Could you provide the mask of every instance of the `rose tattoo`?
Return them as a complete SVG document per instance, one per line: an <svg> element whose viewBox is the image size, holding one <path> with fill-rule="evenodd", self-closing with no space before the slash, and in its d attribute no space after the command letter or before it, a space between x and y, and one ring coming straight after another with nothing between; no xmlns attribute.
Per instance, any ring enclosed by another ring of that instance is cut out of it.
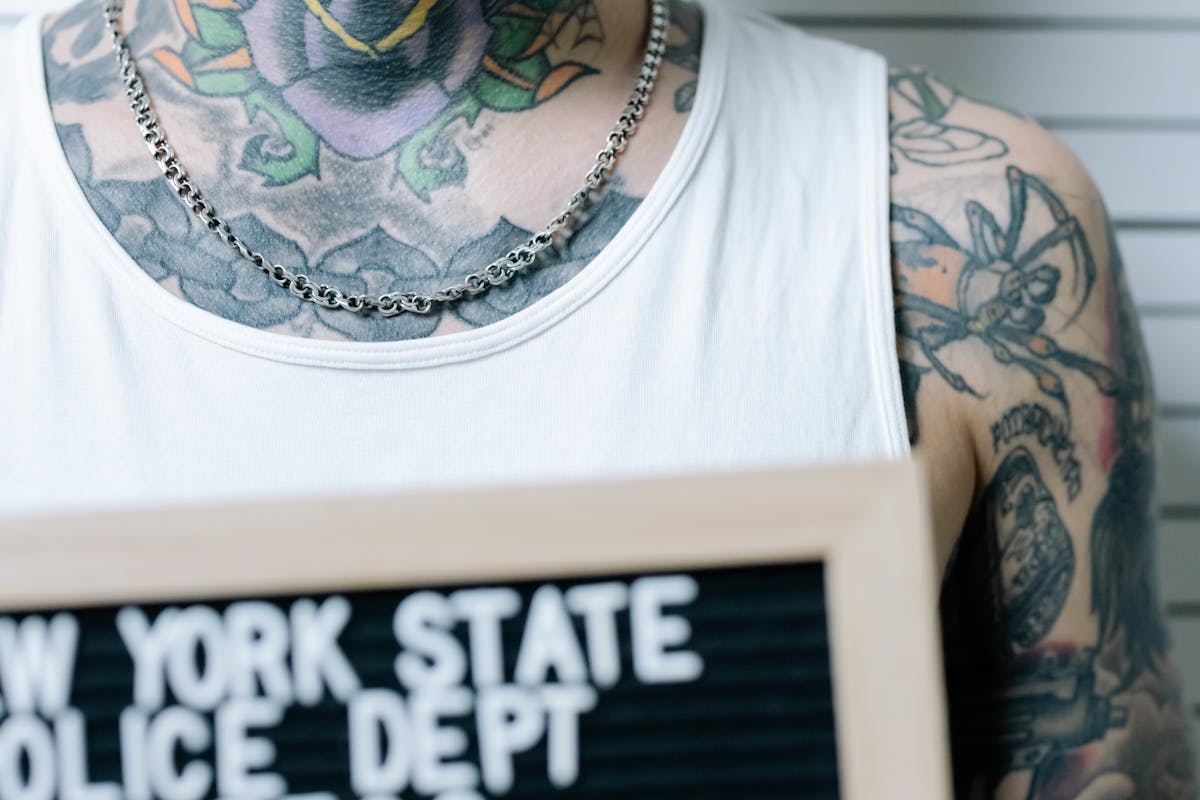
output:
<svg viewBox="0 0 1200 800"><path fill-rule="evenodd" d="M395 152L397 177L422 199L441 186L462 181L454 166L463 156L439 138L457 118L472 126L481 110L520 111L547 101L593 70L577 60L551 60L551 44L561 53L603 36L591 0L529 0L499 4L472 0L174 0L177 13L189 39L179 52L162 48L153 54L158 63L185 85L204 96L240 97L251 119L264 115L274 124L276 136L258 135L246 144L240 166L263 177L267 185L285 185L318 173L322 147L353 159L371 159Z"/></svg>

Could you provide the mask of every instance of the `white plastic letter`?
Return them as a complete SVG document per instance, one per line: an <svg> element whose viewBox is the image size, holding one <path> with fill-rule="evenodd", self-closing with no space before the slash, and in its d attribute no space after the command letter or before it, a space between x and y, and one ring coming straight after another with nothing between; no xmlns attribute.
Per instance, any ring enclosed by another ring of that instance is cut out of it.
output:
<svg viewBox="0 0 1200 800"><path fill-rule="evenodd" d="M555 585L547 584L538 588L532 597L519 650L515 671L515 682L528 686L537 686L547 681L549 672L552 668L559 682L581 683L587 681L587 669L583 654L561 592Z"/></svg>
<svg viewBox="0 0 1200 800"><path fill-rule="evenodd" d="M683 605L693 602L698 595L698 585L692 577L685 575L639 577L632 585L630 607L633 660L634 670L639 680L646 684L688 682L698 679L703 674L703 662L698 653L684 650L668 652L668 648L681 646L687 643L691 635L691 626L682 616L663 614L663 607L667 605Z"/></svg>
<svg viewBox="0 0 1200 800"><path fill-rule="evenodd" d="M400 602L394 614L393 626L396 639L403 649L395 663L395 675L409 690L430 686L452 686L462 682L466 674L467 664L463 648L451 632L456 620L453 608L447 598L437 592L423 591L410 595Z"/></svg>
<svg viewBox="0 0 1200 800"><path fill-rule="evenodd" d="M191 753L201 753L211 745L211 732L203 716L195 711L174 705L162 711L149 722L146 741L146 759L152 795L164 800L199 800L207 795L212 784L213 775L211 766L199 760L192 760L180 770L176 771L176 750L181 749Z"/></svg>
<svg viewBox="0 0 1200 800"><path fill-rule="evenodd" d="M451 603L459 617L467 620L472 680L476 687L493 686L504 682L504 662L502 648L501 621L513 617L519 612L521 604L520 595L512 588L479 588L456 591L450 597Z"/></svg>
<svg viewBox="0 0 1200 800"><path fill-rule="evenodd" d="M468 748L468 739L463 729L441 725L442 717L464 716L470 713L473 701L473 692L465 687L430 687L414 691L408 698L413 730L413 766L412 785L417 794L434 795L454 789L474 789L479 783L478 767L464 761L447 763L447 759L463 756Z"/></svg>
<svg viewBox="0 0 1200 800"><path fill-rule="evenodd" d="M587 685L549 685L540 688L539 692L548 715L547 734L548 776L554 786L561 789L571 786L578 779L579 767L579 717L595 707L597 700L596 690Z"/></svg>
<svg viewBox="0 0 1200 800"><path fill-rule="evenodd" d="M259 601L233 603L224 613L229 642L230 692L236 697L253 697L258 695L260 683L264 696L284 706L291 704L293 698L290 674L287 666L290 634L288 621L284 612L271 603Z"/></svg>
<svg viewBox="0 0 1200 800"><path fill-rule="evenodd" d="M55 795L55 748L51 732L46 724L32 715L23 714L9 718L0 724L0 797L4 800L52 800Z"/></svg>
<svg viewBox="0 0 1200 800"><path fill-rule="evenodd" d="M46 718L51 718L68 706L74 671L75 657L79 634L78 622L73 615L63 613L55 615L48 623L43 617L27 616L19 624L10 618L0 618L0 690L7 702L7 714L37 713Z"/></svg>
<svg viewBox="0 0 1200 800"><path fill-rule="evenodd" d="M545 713L539 698L529 689L512 684L482 689L477 700L476 715L481 765L484 786L492 795L504 795L512 789L514 781L513 755L529 750L540 740L545 731Z"/></svg>
<svg viewBox="0 0 1200 800"><path fill-rule="evenodd" d="M135 607L125 607L118 612L116 619L117 628L134 665L134 698L136 705L145 711L152 712L162 708L165 702L165 662L167 651L167 633L178 613L178 609L169 608L162 611L152 625L147 619L143 611Z"/></svg>
<svg viewBox="0 0 1200 800"><path fill-rule="evenodd" d="M308 598L296 601L291 608L292 646L292 663L295 694L300 703L311 706L321 702L326 685L330 694L340 702L346 703L360 687L360 680L337 641L351 617L350 602L341 596L326 598L319 606Z"/></svg>
<svg viewBox="0 0 1200 800"><path fill-rule="evenodd" d="M182 703L197 710L212 711L228 693L228 669L224 627L222 617L212 608L198 605L189 607L179 613L168 630L166 669L169 684L176 698ZM199 655L203 655L203 667L200 663Z"/></svg>
<svg viewBox="0 0 1200 800"><path fill-rule="evenodd" d="M55 736L59 760L59 794L62 800L123 800L120 787L112 783L90 783L88 775L87 745L84 716L77 709L65 709L55 720Z"/></svg>
<svg viewBox="0 0 1200 800"><path fill-rule="evenodd" d="M384 689L370 689L358 692L350 702L348 707L351 783L354 792L362 798L377 795L398 795L408 786L411 744L407 711L403 699L395 692Z"/></svg>
<svg viewBox="0 0 1200 800"><path fill-rule="evenodd" d="M283 720L283 708L267 699L237 699L220 706L215 716L216 744L217 786L219 795L240 800L271 800L287 793L287 784L280 775L268 772L252 772L270 767L277 753L273 742L263 736L249 736L249 728L270 728L278 725Z"/></svg>
<svg viewBox="0 0 1200 800"><path fill-rule="evenodd" d="M151 800L146 758L146 743L148 720L145 713L135 706L131 706L122 711L119 722L119 738L121 758L121 773L126 800Z"/></svg>
<svg viewBox="0 0 1200 800"><path fill-rule="evenodd" d="M619 681L621 674L620 648L616 620L617 613L628 606L628 589L625 584L618 582L577 585L567 590L565 594L566 603L571 612L583 617L588 658L593 683L603 688L610 688Z"/></svg>

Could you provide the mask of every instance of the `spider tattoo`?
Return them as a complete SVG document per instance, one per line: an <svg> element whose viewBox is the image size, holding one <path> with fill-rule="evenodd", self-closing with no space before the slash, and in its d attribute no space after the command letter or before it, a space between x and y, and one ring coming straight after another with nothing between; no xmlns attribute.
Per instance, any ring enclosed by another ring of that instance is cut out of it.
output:
<svg viewBox="0 0 1200 800"><path fill-rule="evenodd" d="M963 376L947 366L940 352L953 343L974 339L988 347L997 362L1019 368L1033 377L1040 391L1056 400L1070 412L1061 372L1068 369L1086 376L1104 395L1118 392L1117 375L1100 363L1060 346L1046 331L1049 314L1062 321L1057 330L1068 327L1088 301L1097 277L1096 262L1078 221L1044 182L1012 165L1006 171L1009 195L1009 222L1005 228L985 206L972 200L964 206L972 242L961 244L929 215L910 207L892 206L894 253L900 267L897 283L897 331L923 358L928 366L904 365L919 375L932 369L955 390L982 397ZM1031 210L1039 204L1045 208L1049 229L1035 233ZM1069 291L1061 292L1064 274L1071 280ZM941 277L956 272L952 283Z"/></svg>

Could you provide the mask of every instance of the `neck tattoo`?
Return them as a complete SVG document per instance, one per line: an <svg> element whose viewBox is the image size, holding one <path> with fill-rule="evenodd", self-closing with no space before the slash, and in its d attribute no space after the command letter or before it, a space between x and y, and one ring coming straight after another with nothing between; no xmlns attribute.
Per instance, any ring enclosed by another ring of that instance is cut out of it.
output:
<svg viewBox="0 0 1200 800"><path fill-rule="evenodd" d="M539 232L497 260L459 282L430 294L396 290L377 295L347 293L328 284L319 284L272 261L248 246L222 219L178 159L155 112L138 65L121 27L123 0L108 0L104 7L104 22L110 37L130 107L143 138L174 194L210 231L274 283L299 298L322 307L390 317L405 314L427 315L444 305L477 296L506 283L536 264L538 254L572 232L580 214L592 204L637 128L649 102L667 46L669 15L665 0L651 0L650 30L640 72L626 105L581 185L563 211ZM372 41L353 36L315 0L306 0L312 15L344 44L348 51L367 59L377 60L417 38L437 0L419 0L394 29ZM479 48L465 53L480 60L491 58Z"/></svg>

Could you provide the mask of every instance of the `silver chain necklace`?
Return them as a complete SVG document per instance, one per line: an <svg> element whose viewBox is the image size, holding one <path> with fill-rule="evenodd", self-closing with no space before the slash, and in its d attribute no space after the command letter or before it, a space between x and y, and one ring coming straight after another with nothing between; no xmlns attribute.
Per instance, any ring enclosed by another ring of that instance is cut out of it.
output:
<svg viewBox="0 0 1200 800"><path fill-rule="evenodd" d="M186 168L180 163L153 109L138 65L120 25L124 0L107 0L103 10L106 28L120 66L120 74L136 122L152 156L180 200L211 231L275 283L301 299L330 309L337 308L360 313L376 312L388 317L405 313L428 314L438 306L481 294L507 282L536 263L537 254L553 244L555 234L567 228L605 182L644 114L665 52L669 15L666 0L651 0L651 29L640 72L628 102L580 187L563 211L544 228L512 251L462 280L430 295L395 291L376 296L346 293L327 284L316 284L306 276L273 263L244 243L230 228L192 180Z"/></svg>

